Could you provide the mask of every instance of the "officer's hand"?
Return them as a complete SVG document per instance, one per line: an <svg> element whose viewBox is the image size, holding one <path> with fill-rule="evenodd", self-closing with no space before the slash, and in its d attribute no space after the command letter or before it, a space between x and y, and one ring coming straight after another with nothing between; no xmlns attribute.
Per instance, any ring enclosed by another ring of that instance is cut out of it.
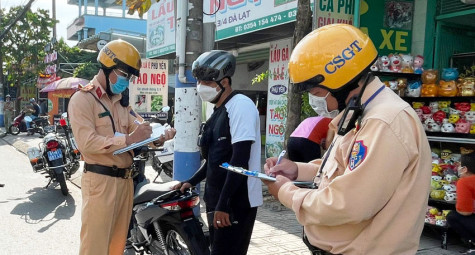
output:
<svg viewBox="0 0 475 255"><path fill-rule="evenodd" d="M190 183L186 182L183 183L181 182L171 188L173 190L175 190L180 189L181 193L184 193L186 189L188 189L192 187L192 185Z"/></svg>
<svg viewBox="0 0 475 255"><path fill-rule="evenodd" d="M273 195L277 200L278 198L278 193L281 186L288 182L292 181L284 176L280 175L278 176L276 176L276 181L267 181L262 179L263 182L268 186L268 190L271 195Z"/></svg>
<svg viewBox="0 0 475 255"><path fill-rule="evenodd" d="M155 142L154 143L155 146L161 146L163 145L165 141L173 139L176 133L176 129L173 128L169 128L165 130L165 134L160 136L159 140L158 140Z"/></svg>
<svg viewBox="0 0 475 255"><path fill-rule="evenodd" d="M215 211L214 215L213 224L213 225L215 229L220 228L231 226L230 218L228 213L221 211Z"/></svg>
<svg viewBox="0 0 475 255"><path fill-rule="evenodd" d="M295 180L297 178L298 174L298 167L296 163L288 159L284 158L282 158L281 162L277 165L276 166L277 159L276 157L272 157L267 159L266 158L266 163L264 166L265 173L270 176L273 176L282 175L286 177L291 180Z"/></svg>
<svg viewBox="0 0 475 255"><path fill-rule="evenodd" d="M126 141L127 145L129 145L133 143L139 142L146 139L150 138L150 137L152 133L152 127L151 127L149 122L143 122L142 124L138 125L134 132L126 136Z"/></svg>

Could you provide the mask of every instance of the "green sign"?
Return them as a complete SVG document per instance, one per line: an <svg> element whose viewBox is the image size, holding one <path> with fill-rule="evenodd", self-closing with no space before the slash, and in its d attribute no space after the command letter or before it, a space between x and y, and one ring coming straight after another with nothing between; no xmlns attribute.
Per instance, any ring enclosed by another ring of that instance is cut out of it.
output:
<svg viewBox="0 0 475 255"><path fill-rule="evenodd" d="M361 2L360 13L360 29L364 32L368 34L374 43L378 51L379 55L388 55L391 53L411 53L413 16L414 10L414 1L388 0L383 1L379 0L364 0Z"/></svg>

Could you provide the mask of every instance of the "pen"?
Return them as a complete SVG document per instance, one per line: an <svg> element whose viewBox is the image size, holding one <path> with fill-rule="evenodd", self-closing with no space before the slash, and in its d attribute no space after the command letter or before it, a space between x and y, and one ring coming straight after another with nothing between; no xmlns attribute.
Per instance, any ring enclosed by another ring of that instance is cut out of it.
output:
<svg viewBox="0 0 475 255"><path fill-rule="evenodd" d="M276 163L277 166L281 161L285 155L286 154L286 150L281 150L283 151L279 154L278 159Z"/></svg>

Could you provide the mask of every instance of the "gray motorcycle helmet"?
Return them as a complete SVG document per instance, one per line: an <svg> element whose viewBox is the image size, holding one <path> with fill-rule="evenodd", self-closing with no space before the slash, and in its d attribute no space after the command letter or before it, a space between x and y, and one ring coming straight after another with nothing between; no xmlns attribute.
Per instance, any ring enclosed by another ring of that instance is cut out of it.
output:
<svg viewBox="0 0 475 255"><path fill-rule="evenodd" d="M226 77L232 77L235 71L236 65L236 60L234 56L230 53L222 50L211 50L213 51L206 52L202 54L193 62L192 67L193 76L198 80L209 81L219 81Z"/></svg>

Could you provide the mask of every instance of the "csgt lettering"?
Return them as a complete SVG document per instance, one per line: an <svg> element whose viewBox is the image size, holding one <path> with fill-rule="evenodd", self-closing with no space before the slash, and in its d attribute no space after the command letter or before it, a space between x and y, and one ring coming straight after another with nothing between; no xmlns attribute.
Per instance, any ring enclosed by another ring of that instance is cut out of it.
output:
<svg viewBox="0 0 475 255"><path fill-rule="evenodd" d="M352 59L356 54L357 53L361 51L362 49L363 48L359 47L359 42L360 41L356 40L354 42L349 45L350 46L342 50L341 54L333 58L330 62L325 65L325 70L328 74L332 74L336 72L337 70L345 65L347 61Z"/></svg>

